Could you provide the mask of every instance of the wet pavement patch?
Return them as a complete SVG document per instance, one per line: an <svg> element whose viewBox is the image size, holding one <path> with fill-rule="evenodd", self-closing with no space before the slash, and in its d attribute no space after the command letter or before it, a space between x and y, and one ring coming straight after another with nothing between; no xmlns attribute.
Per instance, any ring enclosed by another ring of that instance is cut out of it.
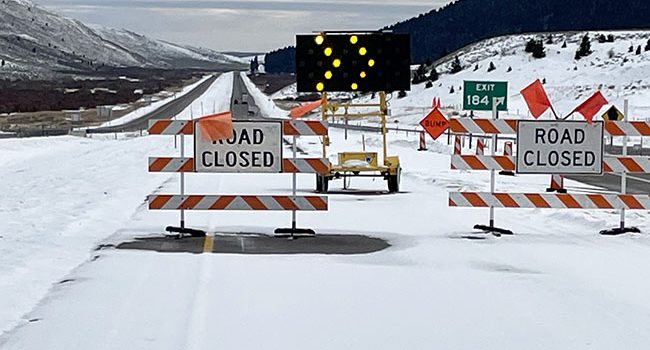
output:
<svg viewBox="0 0 650 350"><path fill-rule="evenodd" d="M144 250L168 253L195 253L248 254L255 255L270 254L334 254L343 255L366 254L380 251L390 247L389 243L383 239L361 235L337 235L321 234L314 236L291 239L258 234L234 234L230 235L209 235L205 237L187 237L183 238L159 237L153 237L137 238L132 241L122 243L116 246L117 249L136 250Z"/></svg>

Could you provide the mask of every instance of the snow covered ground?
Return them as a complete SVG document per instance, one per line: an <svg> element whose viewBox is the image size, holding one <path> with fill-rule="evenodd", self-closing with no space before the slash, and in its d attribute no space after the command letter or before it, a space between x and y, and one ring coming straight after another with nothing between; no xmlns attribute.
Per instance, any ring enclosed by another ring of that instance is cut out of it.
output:
<svg viewBox="0 0 650 350"><path fill-rule="evenodd" d="M179 155L170 136L77 139L70 137L0 140L0 176L4 193L0 200L0 219L6 224L0 238L0 287L0 349L356 349L613 349L645 349L650 342L648 297L650 285L643 277L650 266L650 240L645 234L603 238L597 231L617 225L618 215L614 211L497 210L496 224L517 232L513 237L467 239L475 223L487 223L488 210L448 208L448 191L488 189L489 173L450 171L448 145L431 142L429 152L417 152L417 135L390 133L390 154L399 154L404 168L401 193L391 195L374 193L385 190L385 181L353 178L350 188L370 191L362 195L340 190L341 181L330 184L329 212L297 214L299 226L315 228L319 233L362 234L384 238L393 245L385 251L359 256L310 255L276 256L167 254L94 248L101 244L113 244L141 236L158 235L166 225L178 223L178 212L148 212L144 198L149 193L178 193L178 174L148 174L147 157ZM290 175L188 174L187 192L198 194L289 194ZM290 223L290 213L189 212L187 224L219 233L253 232L269 233ZM225 74L179 118L197 117L202 100L204 113L228 107L233 74ZM499 177L497 191L542 191L548 186L548 176ZM331 129L332 152L361 150L362 133L352 131L346 142L342 131ZM646 233L650 228L648 211L628 213L628 221ZM319 156L319 139L305 136L298 144L312 156ZM313 192L314 175L298 175L299 194ZM379 135L364 134L367 147L380 150ZM595 190L575 182L566 182L571 191Z"/></svg>

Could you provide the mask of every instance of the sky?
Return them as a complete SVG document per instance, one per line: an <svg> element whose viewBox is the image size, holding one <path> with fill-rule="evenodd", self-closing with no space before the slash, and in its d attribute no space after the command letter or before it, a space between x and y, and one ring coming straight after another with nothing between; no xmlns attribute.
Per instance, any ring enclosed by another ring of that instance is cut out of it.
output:
<svg viewBox="0 0 650 350"><path fill-rule="evenodd" d="M295 35L324 30L372 30L413 17L446 4L449 0L275 0L268 1L248 0L220 1L216 0L34 0L35 3L49 10L90 23L116 28L123 28L158 39L223 51L263 52L294 44Z"/></svg>

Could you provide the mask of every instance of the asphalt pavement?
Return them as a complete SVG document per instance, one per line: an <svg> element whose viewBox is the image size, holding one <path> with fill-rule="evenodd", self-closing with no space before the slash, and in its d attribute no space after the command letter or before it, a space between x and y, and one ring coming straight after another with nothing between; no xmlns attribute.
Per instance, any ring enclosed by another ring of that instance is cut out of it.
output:
<svg viewBox="0 0 650 350"><path fill-rule="evenodd" d="M290 239L258 234L236 234L220 235L209 235L205 237L188 237L179 239L166 237L155 237L137 238L133 241L118 244L117 249L138 250L147 250L165 253L191 253L248 254L252 255L267 254L333 254L342 255L365 254L376 252L390 247L389 243L379 238L353 234L347 235L320 234L313 236Z"/></svg>
<svg viewBox="0 0 650 350"><path fill-rule="evenodd" d="M125 123L121 125L89 129L87 133L103 133L124 132L146 130L148 127L148 121L154 119L169 119L180 113L195 100L201 96L214 82L219 76L215 74L186 94L171 101L157 109L129 122Z"/></svg>

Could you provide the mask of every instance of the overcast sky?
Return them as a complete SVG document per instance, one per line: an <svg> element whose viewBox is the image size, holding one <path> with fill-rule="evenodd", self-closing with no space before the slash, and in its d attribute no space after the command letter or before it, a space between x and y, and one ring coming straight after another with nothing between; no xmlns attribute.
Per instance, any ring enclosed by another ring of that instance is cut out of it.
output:
<svg viewBox="0 0 650 350"><path fill-rule="evenodd" d="M151 37L189 45L207 47L222 51L265 51L293 44L295 33L309 33L316 30L375 29L409 18L438 7L450 0L277 0L266 1L246 0L219 1L215 0L33 0L38 4L50 10L90 23L119 28L125 28Z"/></svg>

